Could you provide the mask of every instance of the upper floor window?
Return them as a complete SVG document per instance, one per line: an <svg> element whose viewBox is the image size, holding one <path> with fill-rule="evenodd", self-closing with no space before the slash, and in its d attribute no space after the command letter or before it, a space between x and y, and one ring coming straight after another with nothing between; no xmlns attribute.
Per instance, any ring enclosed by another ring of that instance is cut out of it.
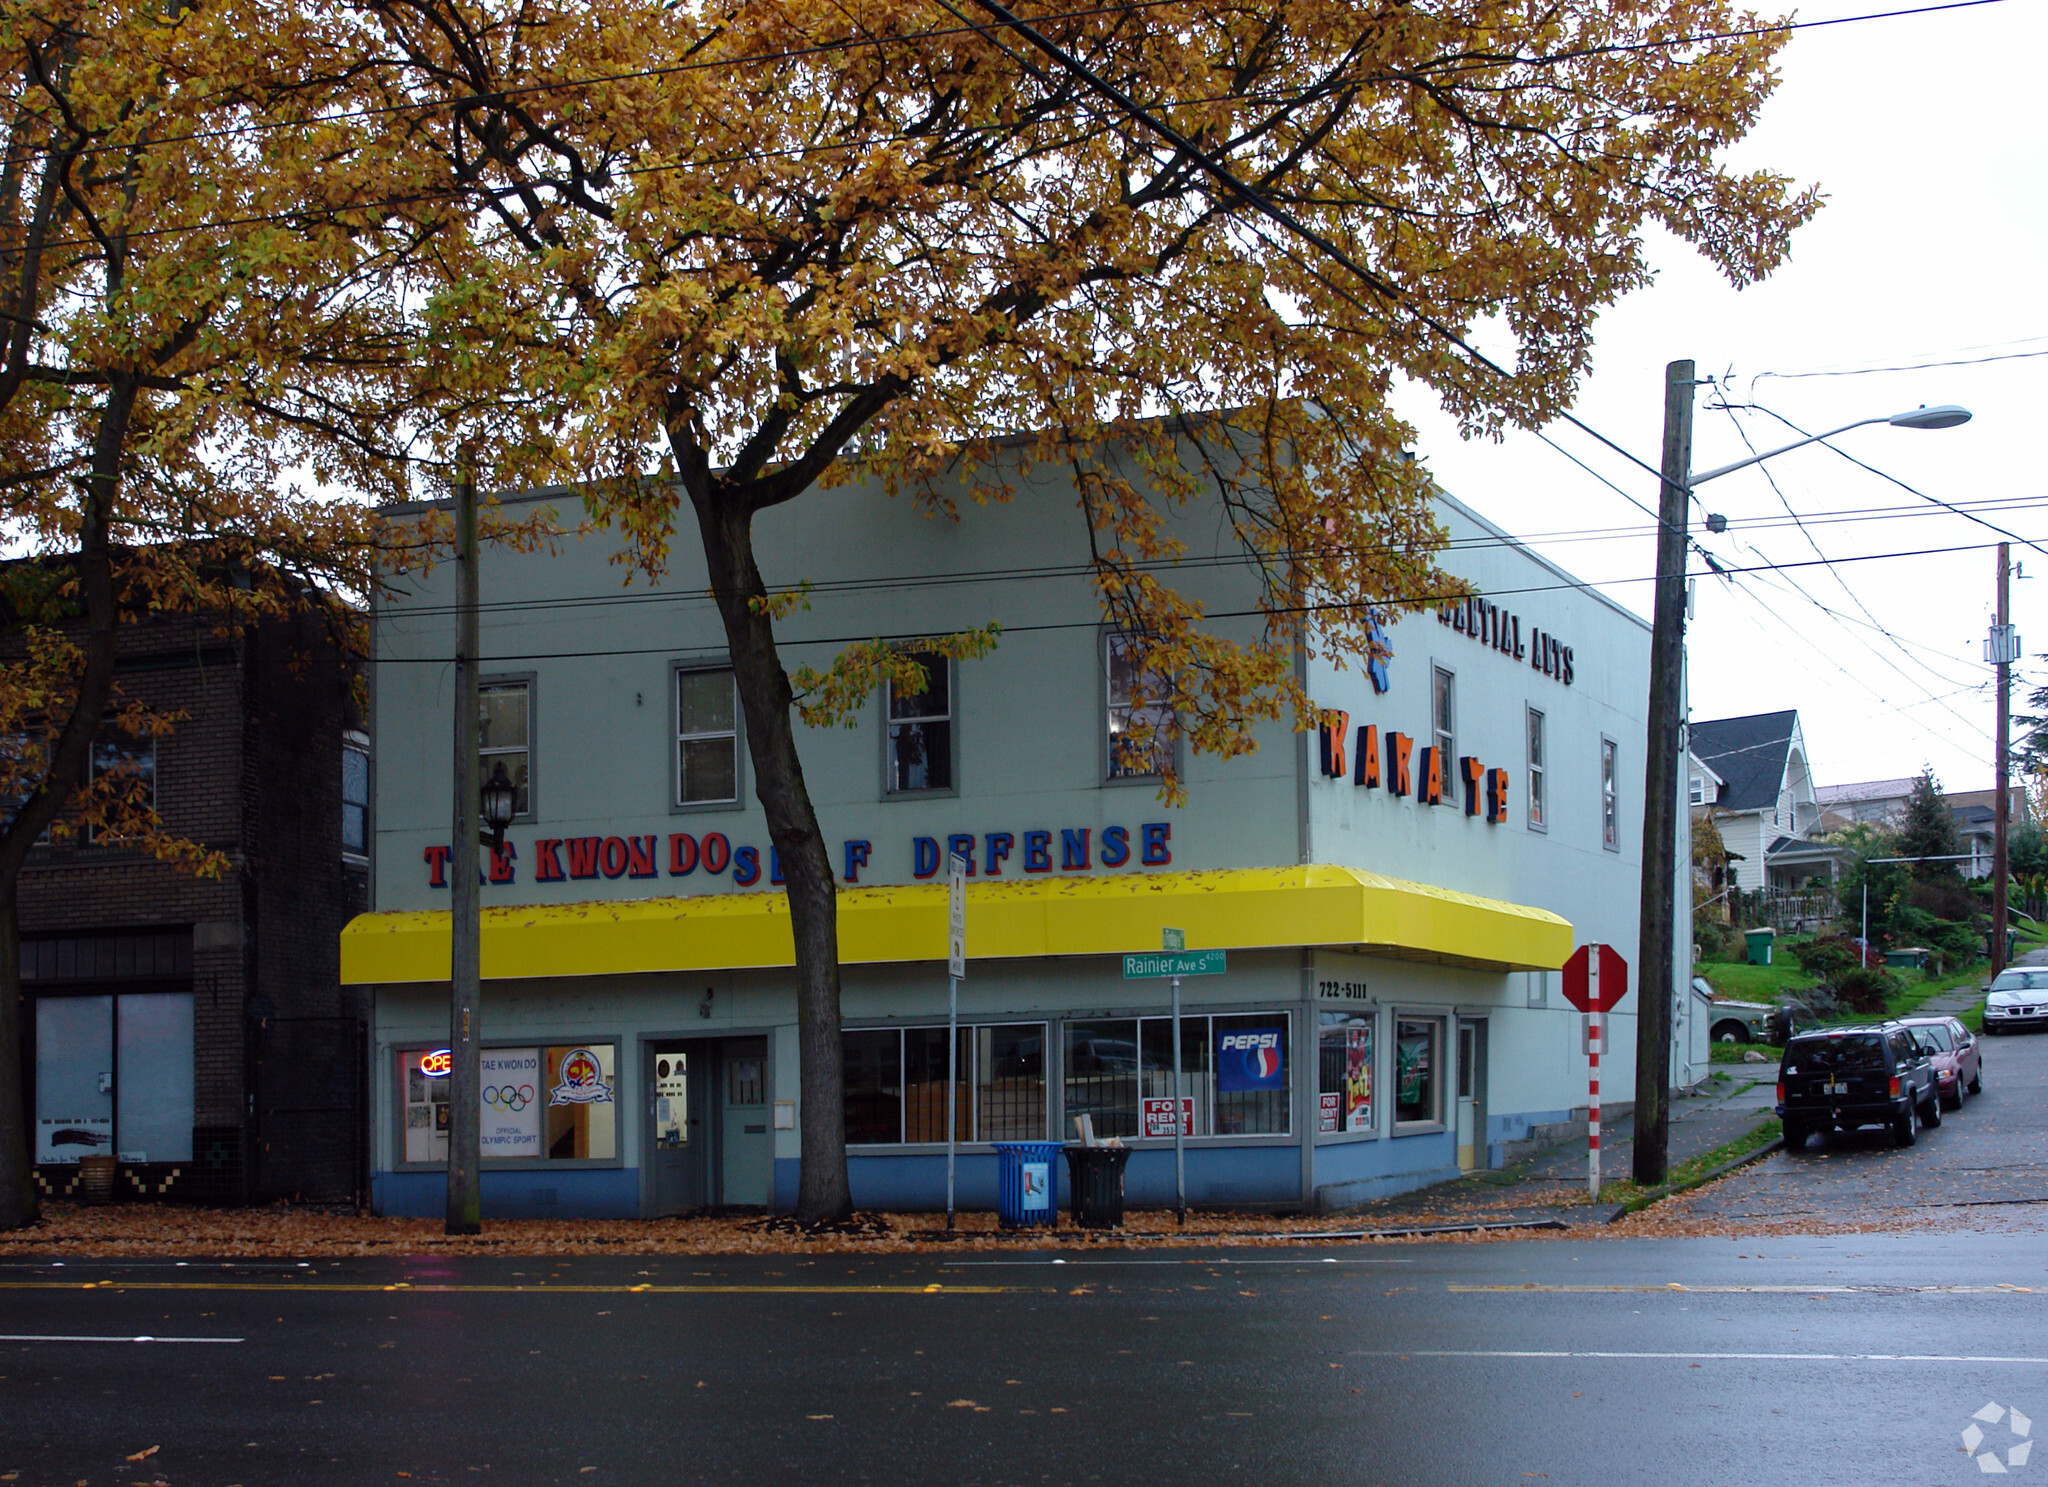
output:
<svg viewBox="0 0 2048 1487"><path fill-rule="evenodd" d="M1124 634L1111 633L1105 636L1107 746L1106 773L1109 778L1139 778L1163 775L1171 768L1174 756L1174 716L1168 701L1170 693L1165 677L1141 663L1138 640Z"/></svg>
<svg viewBox="0 0 2048 1487"><path fill-rule="evenodd" d="M953 690L950 660L935 652L917 652L911 657L924 671L927 679L924 691L913 693L891 681L883 685L888 730L885 763L885 791L890 794L951 790L954 786Z"/></svg>
<svg viewBox="0 0 2048 1487"><path fill-rule="evenodd" d="M342 850L353 856L367 856L368 847L370 767L367 740L360 734L350 733L345 739L342 751Z"/></svg>
<svg viewBox="0 0 2048 1487"><path fill-rule="evenodd" d="M1695 806L1705 805L1706 801L1705 781L1703 777L1695 775L1690 778L1690 803Z"/></svg>
<svg viewBox="0 0 2048 1487"><path fill-rule="evenodd" d="M515 816L527 817L532 814L532 682L525 680L484 682L479 689L479 782L489 782L496 767L502 763L515 791Z"/></svg>
<svg viewBox="0 0 2048 1487"><path fill-rule="evenodd" d="M1602 738L1600 755L1603 846L1609 850L1620 850L1620 827L1618 797L1618 768L1617 745L1613 740Z"/></svg>
<svg viewBox="0 0 2048 1487"><path fill-rule="evenodd" d="M675 671L677 733L675 802L680 805L736 803L739 797L738 713L734 673L729 668Z"/></svg>
<svg viewBox="0 0 2048 1487"><path fill-rule="evenodd" d="M122 732L101 732L92 743L88 767L91 781L106 780L108 826L91 828L89 840L112 844L127 839L119 824L156 810L156 740L152 737L132 737Z"/></svg>
<svg viewBox="0 0 2048 1487"><path fill-rule="evenodd" d="M1454 739L1455 725L1454 681L1453 672L1436 666L1433 670L1433 697L1432 712L1434 736L1433 742L1438 751L1438 757L1446 778L1450 777L1455 757Z"/></svg>
<svg viewBox="0 0 2048 1487"><path fill-rule="evenodd" d="M1547 830L1545 714L1531 707L1527 711L1528 733L1527 766L1528 770L1528 823L1532 829Z"/></svg>

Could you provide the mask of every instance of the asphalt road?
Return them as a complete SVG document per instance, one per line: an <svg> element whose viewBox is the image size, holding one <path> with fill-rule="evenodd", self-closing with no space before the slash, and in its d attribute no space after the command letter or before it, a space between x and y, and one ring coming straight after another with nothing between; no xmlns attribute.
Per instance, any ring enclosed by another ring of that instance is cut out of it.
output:
<svg viewBox="0 0 2048 1487"><path fill-rule="evenodd" d="M1967 1207L2016 1209L2048 1204L2048 1032L1983 1038L1982 1093L1966 1097L1962 1110L1945 1112L1941 1128L1922 1131L1915 1147L1897 1150L1889 1133L1875 1127L1809 1142L1801 1152L1781 1151L1714 1187L1710 1195L1688 1204L1697 1212L1735 1219L1808 1217L1823 1221L1886 1218L1929 1208ZM1759 1094L1773 1093L1776 1069L1766 1067Z"/></svg>
<svg viewBox="0 0 2048 1487"><path fill-rule="evenodd" d="M1983 1094L1906 1152L1863 1137L1772 1159L1715 1191L1723 1211L1844 1216L1933 1201L1982 1230L1767 1239L1592 1240L1128 1254L687 1258L13 1263L0 1268L0 1478L23 1487L413 1483L997 1483L1554 1484L1937 1484L1982 1481L1985 1450L2013 1473L2048 1473L2048 1460L2010 1454L2048 1426L2048 1036L1992 1043Z"/></svg>

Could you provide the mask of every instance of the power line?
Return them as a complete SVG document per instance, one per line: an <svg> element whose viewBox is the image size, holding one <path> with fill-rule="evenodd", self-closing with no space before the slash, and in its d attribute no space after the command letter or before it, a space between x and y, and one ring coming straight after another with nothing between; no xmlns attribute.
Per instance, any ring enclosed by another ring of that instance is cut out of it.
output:
<svg viewBox="0 0 2048 1487"><path fill-rule="evenodd" d="M880 36L869 34L772 52L725 56L613 73L598 73L456 97L338 111L297 119L253 122L154 138L152 145L197 142L446 110L463 110L507 102L531 94L571 91L611 83L662 79L696 72L795 61L865 48L877 49L968 34L986 34L986 28L959 15L962 24ZM1709 43L1981 7L2004 0L1953 0L1947 3L1808 21L1791 21L1644 41L1577 48L1559 53L1475 55L1452 65L1417 68L1419 74L1436 75L1553 65L1600 56L1685 48ZM1120 0L1111 4L1040 15L1039 23L1064 22L1135 13L1174 3L1179 0ZM28 146L16 152L15 159L34 159L54 152L50 146Z"/></svg>
<svg viewBox="0 0 2048 1487"><path fill-rule="evenodd" d="M1976 365L2048 356L2048 348L2028 351L2002 353L1982 356L1833 370L1815 370L1799 372L1764 372L1753 374L1749 380L1753 383L1766 379L1788 380L1818 378L1846 377Z"/></svg>
<svg viewBox="0 0 2048 1487"><path fill-rule="evenodd" d="M1322 602L1205 613L1205 620L1262 618L1328 612L1383 612L1391 606L1384 600ZM1571 579L1487 590L1488 596L1500 598L1569 591L1600 597L1603 586L1656 582L1656 574L1609 580L1606 585ZM492 661L574 659L642 655L672 655L677 647L671 646L614 648L542 653L494 653ZM919 639L946 632L928 628L879 636L872 632L832 637L778 637L778 647L844 645L876 640L891 642ZM1835 560L1846 564L1981 551L1991 545L1982 543L1866 554ZM1101 629L1100 619L1001 625L1001 635ZM1821 565L1819 560L1787 563L1769 562L1725 569L1728 574L1779 572ZM1424 607L1461 601L1467 595L1449 592L1416 596L1403 602ZM378 657L379 664L449 664L446 657ZM388 619L411 612L386 609Z"/></svg>
<svg viewBox="0 0 2048 1487"><path fill-rule="evenodd" d="M1082 562L876 575L770 584L768 593L827 596L1012 582L1086 580L1098 571L1091 562ZM478 608L485 613L579 610L658 603L710 604L709 590L621 589L612 593L559 598L517 598L484 603ZM1534 545L1625 540L1645 534L1639 525L1564 529L1517 536L1481 535L1450 539L1432 555L1524 550ZM1131 564L1132 571L1154 573L1254 566L1264 559L1291 560L1293 552L1257 555L1241 552L1156 559ZM1923 506L1898 506L1834 512L1807 520L1814 525L1886 520L1939 514ZM1366 556L1403 553L1407 550L1394 544L1345 547L1345 555ZM424 605L405 609L407 616L422 617L454 613L453 606ZM1741 530L1773 529L1791 524L1792 518L1773 518L1741 523ZM2019 498L2002 498L1984 504L2000 509L2035 506Z"/></svg>
<svg viewBox="0 0 2048 1487"><path fill-rule="evenodd" d="M1824 438L1820 444L1856 466L1893 484L1919 498L1983 526L2009 540L2031 548L2048 557L2048 549L1950 503L1920 490L1901 479L1846 452ZM1763 405L1752 402L1749 406L1772 417L1803 437L1811 437L1807 431L1784 416Z"/></svg>

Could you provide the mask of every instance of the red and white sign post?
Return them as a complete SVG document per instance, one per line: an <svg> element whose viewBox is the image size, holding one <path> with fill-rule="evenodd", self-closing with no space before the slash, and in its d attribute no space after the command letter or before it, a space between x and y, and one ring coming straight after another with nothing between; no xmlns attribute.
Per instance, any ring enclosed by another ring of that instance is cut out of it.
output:
<svg viewBox="0 0 2048 1487"><path fill-rule="evenodd" d="M1590 1197L1597 1200L1600 1189L1600 1063L1604 1045L1604 1014L1618 1003L1627 992L1627 966L1618 952L1606 944L1579 946L1563 969L1563 992L1569 1003L1588 1015L1589 1109L1588 1185Z"/></svg>

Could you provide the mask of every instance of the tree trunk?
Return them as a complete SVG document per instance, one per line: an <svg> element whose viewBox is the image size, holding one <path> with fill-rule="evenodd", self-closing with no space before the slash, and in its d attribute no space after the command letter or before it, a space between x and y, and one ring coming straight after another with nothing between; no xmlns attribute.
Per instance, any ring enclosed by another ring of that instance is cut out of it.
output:
<svg viewBox="0 0 2048 1487"><path fill-rule="evenodd" d="M754 557L749 509L715 480L691 483L711 585L724 625L743 710L756 794L766 813L770 839L784 876L793 929L797 986L801 1147L796 1219L803 1224L837 1223L852 1212L845 1147L839 963L837 951L836 889L827 848L810 800L795 742L792 694L765 608L749 603L767 597Z"/></svg>
<svg viewBox="0 0 2048 1487"><path fill-rule="evenodd" d="M80 515L78 581L86 622L78 690L48 762L43 780L0 831L0 1229L20 1228L36 1221L39 1207L30 1158L23 1058L18 908L20 877L34 843L58 816L85 767L87 755L112 695L119 617L112 574L110 527L139 381L133 374L115 375L100 420Z"/></svg>

